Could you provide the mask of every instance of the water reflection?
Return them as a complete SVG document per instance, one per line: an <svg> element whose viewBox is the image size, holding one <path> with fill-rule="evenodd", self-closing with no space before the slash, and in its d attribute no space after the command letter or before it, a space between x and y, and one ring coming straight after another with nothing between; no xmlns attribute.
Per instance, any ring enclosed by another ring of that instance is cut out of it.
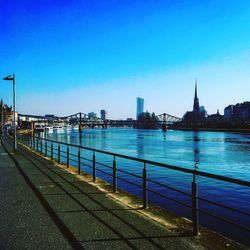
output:
<svg viewBox="0 0 250 250"><path fill-rule="evenodd" d="M200 157L200 150L199 146L200 138L199 133L198 131L194 131L193 134L193 146L194 162L194 170L198 170L199 169Z"/></svg>
<svg viewBox="0 0 250 250"><path fill-rule="evenodd" d="M137 134L136 132L137 138L137 157L139 158L143 158L144 156L144 147L145 143L144 141L145 137L145 133L140 130L136 130Z"/></svg>
<svg viewBox="0 0 250 250"><path fill-rule="evenodd" d="M167 139L167 131L163 131L162 134L163 132L163 140L166 141Z"/></svg>
<svg viewBox="0 0 250 250"><path fill-rule="evenodd" d="M106 133L107 135L107 130L105 129L101 129L101 146L102 150L106 150L107 143L105 142L107 142L107 138Z"/></svg>
<svg viewBox="0 0 250 250"><path fill-rule="evenodd" d="M82 132L83 131L79 130L79 143L81 147L82 145Z"/></svg>

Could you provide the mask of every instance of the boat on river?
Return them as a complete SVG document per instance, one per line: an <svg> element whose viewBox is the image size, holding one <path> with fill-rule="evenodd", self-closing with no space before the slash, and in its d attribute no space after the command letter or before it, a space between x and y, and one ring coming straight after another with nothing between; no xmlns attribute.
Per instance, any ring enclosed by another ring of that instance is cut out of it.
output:
<svg viewBox="0 0 250 250"><path fill-rule="evenodd" d="M53 132L62 133L63 133L63 127L59 125L55 125L54 127L53 125Z"/></svg>
<svg viewBox="0 0 250 250"><path fill-rule="evenodd" d="M49 133L53 133L53 127L51 126L46 126L44 127L45 131L45 132Z"/></svg>

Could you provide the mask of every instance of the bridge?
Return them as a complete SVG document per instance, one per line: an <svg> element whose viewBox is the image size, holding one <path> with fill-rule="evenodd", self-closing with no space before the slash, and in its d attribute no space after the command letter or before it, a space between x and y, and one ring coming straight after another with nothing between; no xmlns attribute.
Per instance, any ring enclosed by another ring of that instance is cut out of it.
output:
<svg viewBox="0 0 250 250"><path fill-rule="evenodd" d="M161 126L163 131L166 131L167 130L167 126L174 123L175 122L179 122L183 119L166 113L161 113L163 114L157 115L158 120L159 118L159 123Z"/></svg>
<svg viewBox="0 0 250 250"><path fill-rule="evenodd" d="M51 125L60 124L78 126L80 131L85 127L92 128L101 127L99 128L118 127L136 127L136 120L131 119L123 120L118 120L106 119L104 120L98 117L92 116L82 112L79 112L74 114L66 116L61 116L47 115L43 116L24 114L18 114L18 121L20 126L29 128L34 129L36 126L41 124L46 126ZM182 120L181 118L165 113L163 113L156 116L158 119L159 127L162 127L162 130L167 131L167 126L174 123Z"/></svg>

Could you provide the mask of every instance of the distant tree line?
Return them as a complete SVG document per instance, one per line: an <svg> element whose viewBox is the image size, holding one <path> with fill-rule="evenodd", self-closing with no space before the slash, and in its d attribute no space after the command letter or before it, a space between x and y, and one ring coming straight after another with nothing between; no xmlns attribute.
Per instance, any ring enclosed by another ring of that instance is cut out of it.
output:
<svg viewBox="0 0 250 250"><path fill-rule="evenodd" d="M155 113L143 112L138 117L137 121L136 128L143 129L158 129L159 127L159 120L155 114Z"/></svg>

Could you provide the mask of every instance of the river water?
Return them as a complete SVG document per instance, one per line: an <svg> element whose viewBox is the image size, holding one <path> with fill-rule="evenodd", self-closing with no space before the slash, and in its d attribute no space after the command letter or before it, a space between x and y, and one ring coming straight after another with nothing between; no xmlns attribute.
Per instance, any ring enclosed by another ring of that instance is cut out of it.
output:
<svg viewBox="0 0 250 250"><path fill-rule="evenodd" d="M197 169L201 171L226 176L250 182L250 134L223 132L213 132L171 131L163 132L160 130L139 130L127 128L109 128L107 129L84 129L81 134L77 131L73 130L60 133L56 132L45 134L46 138L116 153L159 162L190 169ZM240 210L250 213L250 188L242 187L235 184L230 184L220 181L203 177L198 177L197 181L199 193L199 197L225 204ZM147 165L149 179L181 190L185 192L191 193L191 187L192 177L191 175L159 167ZM210 228L220 232L245 244L250 245L250 234L227 223L222 222L203 213L200 213L200 223ZM229 219L246 227L250 228L250 217L203 201L199 201L199 207L206 211ZM149 201L153 203L158 204L177 214L190 218L192 213L190 208L181 205L174 202L169 199L165 199L153 192L149 192ZM154 183L149 183L148 188L157 192L164 194L173 199L177 199L185 203L191 204L191 199L170 189L157 185ZM137 163L132 161L121 159L117 159L117 169L123 170L141 176L143 167L142 163ZM142 190L121 180L118 180L118 187L122 188L142 198ZM96 161L112 166L112 157L96 153ZM118 172L118 177L135 182L139 185L142 185L142 181L136 177L132 177L123 172ZM107 181L112 183L112 177L97 170L97 176ZM81 167L84 171L92 173L92 169ZM87 151L85 157L91 159ZM103 165L96 166L103 170ZM73 161L71 165L76 165Z"/></svg>

